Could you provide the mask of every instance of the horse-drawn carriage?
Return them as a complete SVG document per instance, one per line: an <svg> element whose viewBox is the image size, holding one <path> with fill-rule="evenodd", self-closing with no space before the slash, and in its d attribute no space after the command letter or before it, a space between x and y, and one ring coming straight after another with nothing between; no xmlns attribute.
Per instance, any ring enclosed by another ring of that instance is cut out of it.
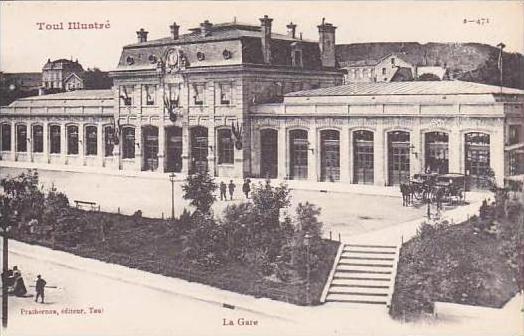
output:
<svg viewBox="0 0 524 336"><path fill-rule="evenodd" d="M416 200L420 200L424 202L430 201L439 203L444 202L464 201L465 191L465 177L463 174L449 173L445 174L429 173L422 173L420 174L415 174L409 183L409 189L412 195Z"/></svg>

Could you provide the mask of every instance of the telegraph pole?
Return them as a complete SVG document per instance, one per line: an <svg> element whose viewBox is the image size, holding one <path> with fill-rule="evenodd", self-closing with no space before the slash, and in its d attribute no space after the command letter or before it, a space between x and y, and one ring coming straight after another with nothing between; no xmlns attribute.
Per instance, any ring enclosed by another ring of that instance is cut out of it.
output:
<svg viewBox="0 0 524 336"><path fill-rule="evenodd" d="M499 53L498 64L500 79L499 77L500 89L501 93L502 93L503 87L503 49L505 48L505 44L501 42L496 46L499 48L500 52Z"/></svg>

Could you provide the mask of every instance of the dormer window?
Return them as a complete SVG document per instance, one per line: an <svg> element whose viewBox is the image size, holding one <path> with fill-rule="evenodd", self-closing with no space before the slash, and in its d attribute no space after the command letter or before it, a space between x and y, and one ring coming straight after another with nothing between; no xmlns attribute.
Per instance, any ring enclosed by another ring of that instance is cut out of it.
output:
<svg viewBox="0 0 524 336"><path fill-rule="evenodd" d="M302 54L302 50L294 50L293 53L292 60L293 66L298 67L303 67L303 61Z"/></svg>
<svg viewBox="0 0 524 336"><path fill-rule="evenodd" d="M395 58L391 58L391 65L394 66L395 66Z"/></svg>
<svg viewBox="0 0 524 336"><path fill-rule="evenodd" d="M134 63L134 58L130 56L129 55L126 59L126 63L129 65L133 65Z"/></svg>

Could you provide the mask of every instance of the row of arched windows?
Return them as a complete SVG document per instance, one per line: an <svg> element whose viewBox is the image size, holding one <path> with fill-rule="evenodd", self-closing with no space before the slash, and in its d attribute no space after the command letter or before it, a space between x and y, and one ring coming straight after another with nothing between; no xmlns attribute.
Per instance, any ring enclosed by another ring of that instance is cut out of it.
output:
<svg viewBox="0 0 524 336"><path fill-rule="evenodd" d="M65 127L66 137L65 150L67 155L79 155L79 146L84 145L84 155L89 156L94 156L98 155L98 128L94 125L86 125L83 139L79 139L79 126L75 124L70 124ZM29 130L27 124L15 124L15 151L23 153L28 151L28 145L30 146L33 153L44 153L44 126L40 124L33 124ZM49 154L58 154L62 153L62 129L61 125L51 123L48 127ZM3 123L0 127L0 147L2 151L11 151L12 143L12 130L11 124ZM104 156L112 156L114 143L113 126L108 125L103 127L104 137Z"/></svg>
<svg viewBox="0 0 524 336"><path fill-rule="evenodd" d="M389 185L396 185L408 181L410 177L410 160L412 149L409 131L391 131L386 134L387 144L387 173ZM361 184L373 184L375 159L374 154L374 132L367 130L355 130L352 134L353 157L349 159L353 162L353 182ZM464 134L464 149L465 174L480 179L487 175L490 165L489 134L478 132L472 132ZM340 134L338 130L321 130L320 135L320 181L335 181L340 179ZM424 136L424 168L426 172L433 172L444 174L449 173L449 135L445 132L426 132ZM308 137L308 131L300 129L289 130L288 144L289 162L287 178L294 179L308 179L308 152L312 150ZM261 177L277 178L278 170L278 131L273 129L263 129L260 133L260 161Z"/></svg>

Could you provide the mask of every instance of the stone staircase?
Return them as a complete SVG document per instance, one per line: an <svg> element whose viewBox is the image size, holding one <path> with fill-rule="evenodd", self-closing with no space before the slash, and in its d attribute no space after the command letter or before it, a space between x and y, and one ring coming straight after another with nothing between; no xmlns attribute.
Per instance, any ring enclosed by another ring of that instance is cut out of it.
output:
<svg viewBox="0 0 524 336"><path fill-rule="evenodd" d="M323 293L321 300L323 302L341 302L351 304L355 304L378 305L388 307L390 306L393 292L400 246L392 245L364 244L343 244L339 249L335 263L336 264L331 273Z"/></svg>

